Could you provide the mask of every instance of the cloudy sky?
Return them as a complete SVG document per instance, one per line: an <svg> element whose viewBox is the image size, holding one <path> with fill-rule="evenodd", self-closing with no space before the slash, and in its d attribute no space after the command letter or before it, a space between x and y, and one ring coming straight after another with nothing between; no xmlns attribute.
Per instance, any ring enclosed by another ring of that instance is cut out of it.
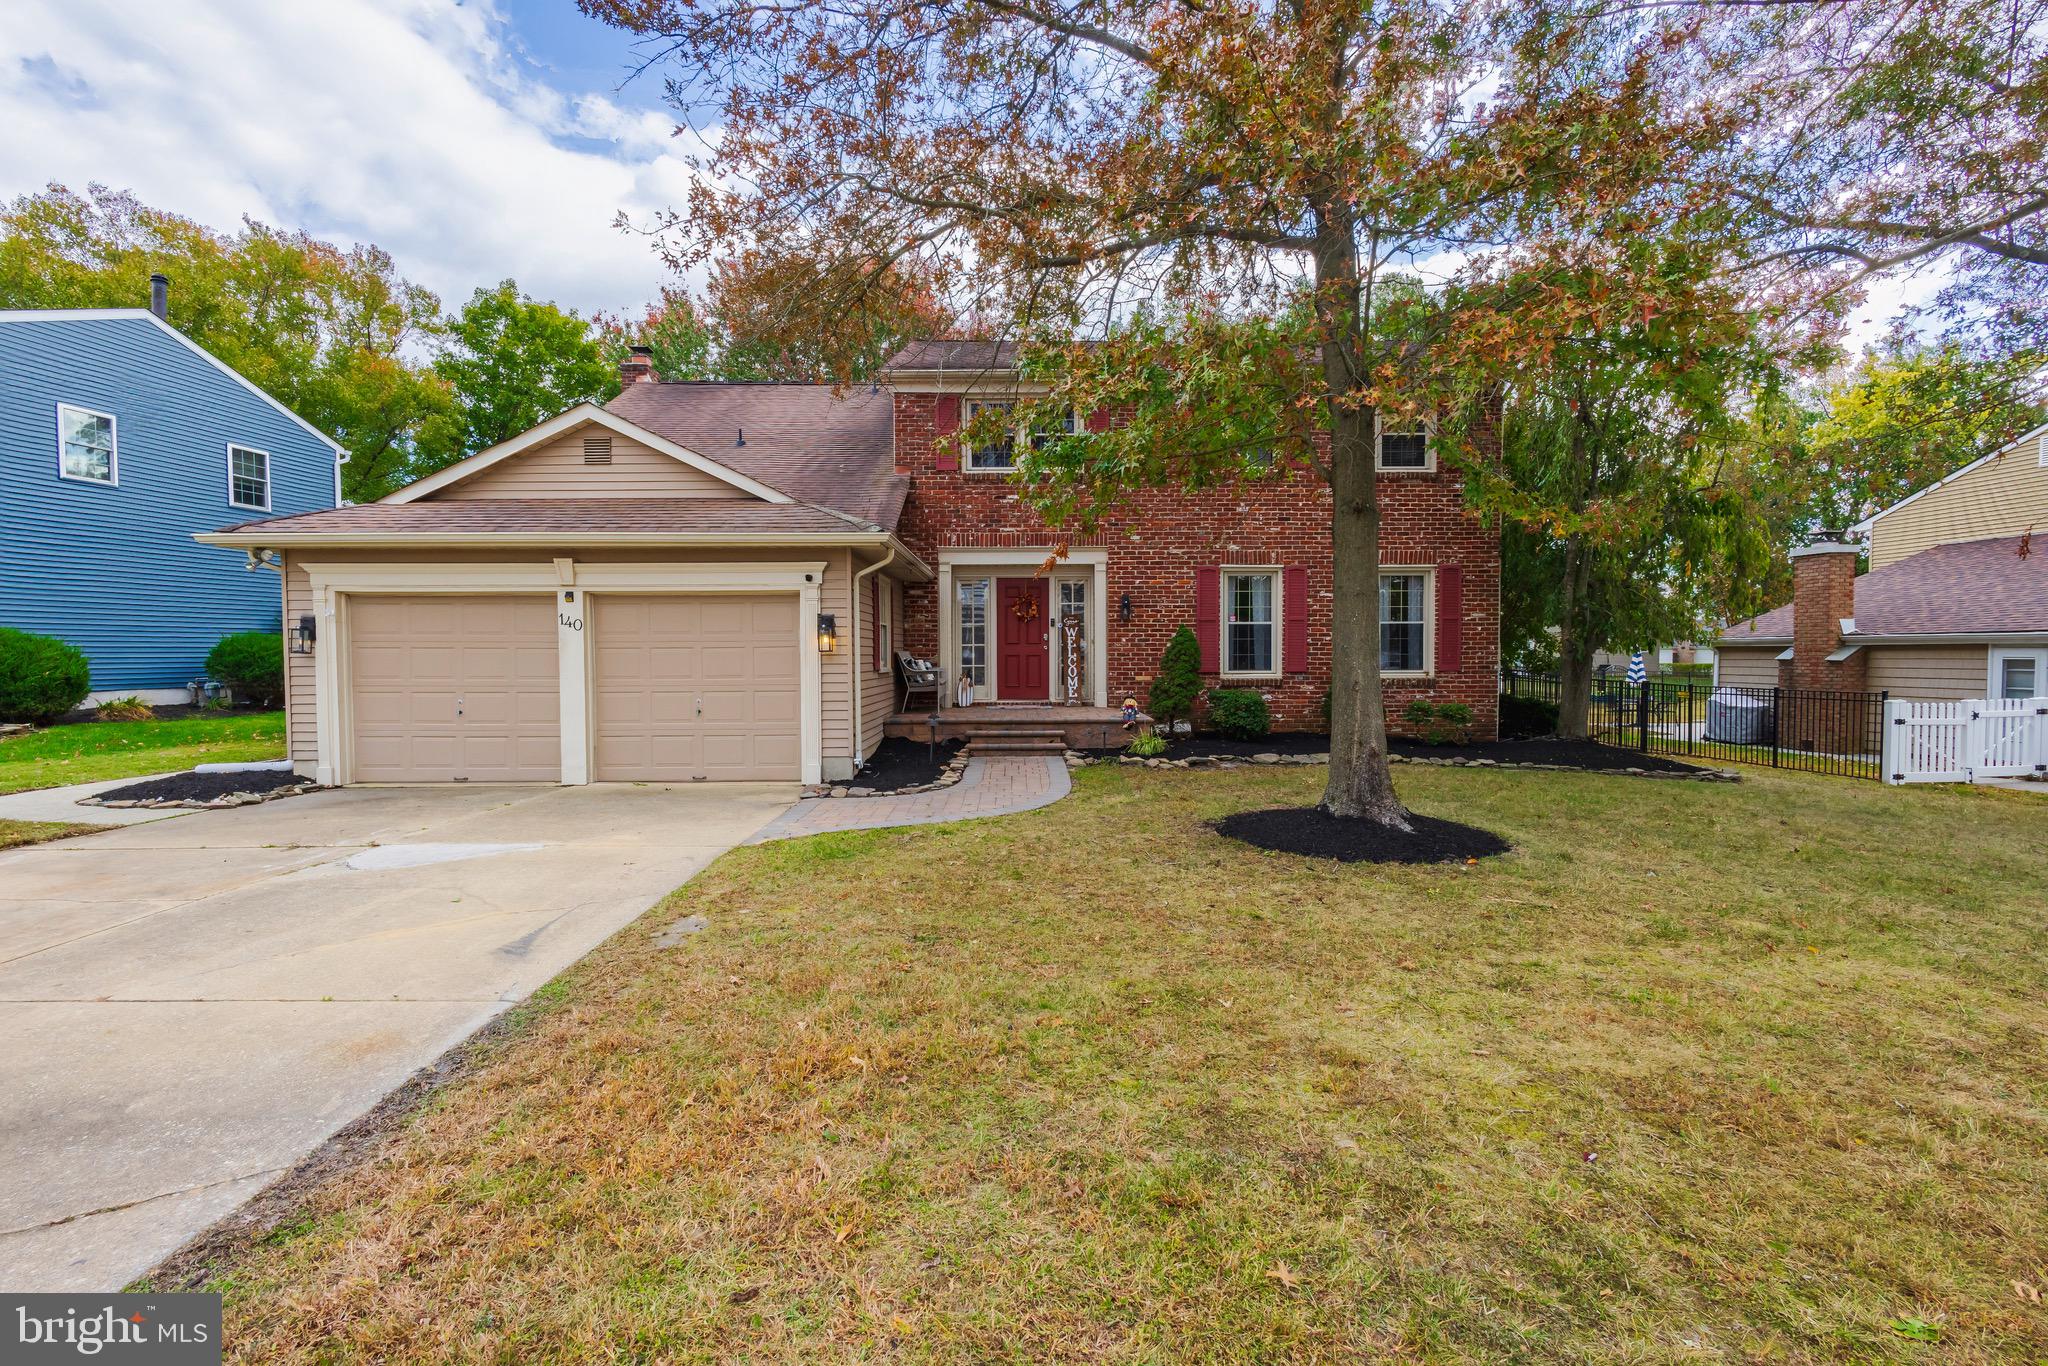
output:
<svg viewBox="0 0 2048 1366"><path fill-rule="evenodd" d="M619 87L633 57L625 35L581 17L567 0L7 0L0 46L0 193L9 199L56 181L78 188L96 180L223 230L247 216L342 243L373 242L392 252L402 272L457 303L478 285L513 276L527 292L585 312L632 308L652 298L669 275L646 242L611 226L621 210L637 220L683 200L689 178L656 78Z"/></svg>

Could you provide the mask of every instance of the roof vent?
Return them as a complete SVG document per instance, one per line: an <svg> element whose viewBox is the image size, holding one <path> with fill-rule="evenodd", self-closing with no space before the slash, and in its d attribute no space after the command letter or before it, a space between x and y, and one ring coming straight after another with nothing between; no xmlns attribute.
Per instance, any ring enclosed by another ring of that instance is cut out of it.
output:
<svg viewBox="0 0 2048 1366"><path fill-rule="evenodd" d="M583 460L586 465L608 465L612 463L612 437L608 434L602 435L590 435L583 438Z"/></svg>
<svg viewBox="0 0 2048 1366"><path fill-rule="evenodd" d="M743 426L737 430L737 438L735 444L736 447L744 447L746 443Z"/></svg>
<svg viewBox="0 0 2048 1366"><path fill-rule="evenodd" d="M160 320L168 321L168 304L169 280L167 276L161 273L153 273L150 277L150 296L149 311Z"/></svg>

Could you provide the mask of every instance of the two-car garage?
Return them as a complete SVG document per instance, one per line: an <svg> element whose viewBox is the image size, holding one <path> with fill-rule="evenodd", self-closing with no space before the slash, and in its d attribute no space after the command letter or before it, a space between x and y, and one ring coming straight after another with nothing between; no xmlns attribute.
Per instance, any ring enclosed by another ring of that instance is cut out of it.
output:
<svg viewBox="0 0 2048 1366"><path fill-rule="evenodd" d="M599 781L799 780L802 775L802 691L798 593L597 593L576 604L573 591L562 604L553 594L351 593L346 598L348 668L340 680L350 744L349 780L357 782L556 782L565 779L563 678L575 676L569 722L585 719L588 778Z"/></svg>

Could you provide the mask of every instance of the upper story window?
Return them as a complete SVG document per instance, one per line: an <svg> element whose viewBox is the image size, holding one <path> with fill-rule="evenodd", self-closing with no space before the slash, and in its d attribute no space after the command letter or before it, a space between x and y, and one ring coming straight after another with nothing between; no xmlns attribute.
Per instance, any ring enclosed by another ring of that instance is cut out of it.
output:
<svg viewBox="0 0 2048 1366"><path fill-rule="evenodd" d="M60 476L65 479L111 485L118 484L118 462L114 416L67 404L58 404L57 419Z"/></svg>
<svg viewBox="0 0 2048 1366"><path fill-rule="evenodd" d="M262 511L270 510L269 453L256 449L230 444L227 451L229 498L231 506Z"/></svg>
<svg viewBox="0 0 2048 1366"><path fill-rule="evenodd" d="M1377 469L1391 471L1427 471L1434 467L1434 455L1427 422L1419 419L1396 419L1381 422L1378 429Z"/></svg>
<svg viewBox="0 0 2048 1366"><path fill-rule="evenodd" d="M1010 471L1015 468L1016 441L1014 432L1006 421L1003 430L1005 435L993 440L977 440L967 447L966 469ZM999 414L1006 419L1015 407L1011 402L970 401L967 405L968 420L971 425L982 414Z"/></svg>
<svg viewBox="0 0 2048 1366"><path fill-rule="evenodd" d="M1277 570L1231 571L1222 575L1226 631L1224 669L1226 674L1271 674L1276 672Z"/></svg>
<svg viewBox="0 0 2048 1366"><path fill-rule="evenodd" d="M1078 434L1082 430L1076 410L1069 407L1060 418L1047 425L1034 428L1031 434L1030 443L1033 450L1042 450L1054 437Z"/></svg>

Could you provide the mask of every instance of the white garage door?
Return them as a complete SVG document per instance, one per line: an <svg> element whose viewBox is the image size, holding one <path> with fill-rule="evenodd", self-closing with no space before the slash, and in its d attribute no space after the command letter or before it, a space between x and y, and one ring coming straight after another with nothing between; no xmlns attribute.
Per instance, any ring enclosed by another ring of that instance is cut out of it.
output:
<svg viewBox="0 0 2048 1366"><path fill-rule="evenodd" d="M559 667L555 608L551 597L526 595L442 596L354 595L349 601L351 704L356 782L560 781Z"/></svg>
<svg viewBox="0 0 2048 1366"><path fill-rule="evenodd" d="M594 777L600 781L795 780L801 775L797 595L599 595L591 597L593 640Z"/></svg>

